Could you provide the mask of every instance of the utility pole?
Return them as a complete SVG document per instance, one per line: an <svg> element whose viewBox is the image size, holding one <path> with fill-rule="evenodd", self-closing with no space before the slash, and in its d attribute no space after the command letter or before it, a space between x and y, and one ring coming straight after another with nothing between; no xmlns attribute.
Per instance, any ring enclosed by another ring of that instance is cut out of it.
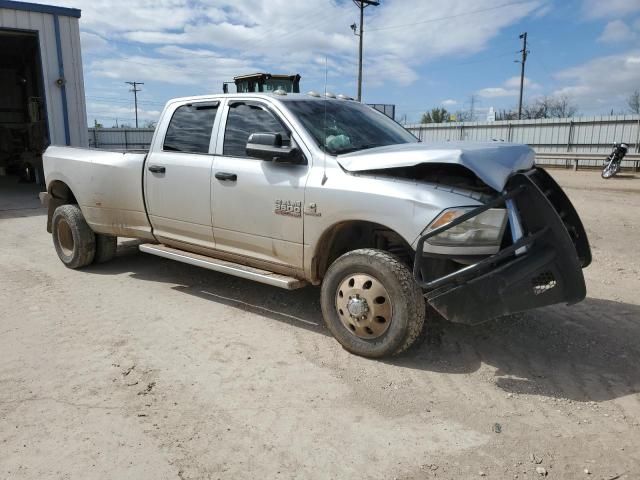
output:
<svg viewBox="0 0 640 480"><path fill-rule="evenodd" d="M359 102L362 100L362 81L363 59L363 48L364 26L364 9L370 5L379 6L379 1L375 0L353 0L354 4L360 9L360 24L359 33L356 32L356 25L352 23L351 27L355 35L359 36L359 62L358 75L357 98Z"/></svg>
<svg viewBox="0 0 640 480"><path fill-rule="evenodd" d="M527 32L525 32L518 37L523 40L523 47L521 51L522 56L520 61L516 61L517 63L521 63L521 68L520 91L519 98L518 117L519 121L522 117L523 91L524 87L525 71L525 65L529 51L527 49Z"/></svg>
<svg viewBox="0 0 640 480"><path fill-rule="evenodd" d="M137 96L137 92L141 91L136 87L139 85L144 85L144 83L142 82L138 82L134 81L132 82L124 82L127 84L131 85L132 87L131 91L134 93L135 115L135 125L137 129L138 127L138 113Z"/></svg>
<svg viewBox="0 0 640 480"><path fill-rule="evenodd" d="M470 96L469 117L469 121L473 122L475 119L476 114L475 111L477 99L477 95L473 94Z"/></svg>

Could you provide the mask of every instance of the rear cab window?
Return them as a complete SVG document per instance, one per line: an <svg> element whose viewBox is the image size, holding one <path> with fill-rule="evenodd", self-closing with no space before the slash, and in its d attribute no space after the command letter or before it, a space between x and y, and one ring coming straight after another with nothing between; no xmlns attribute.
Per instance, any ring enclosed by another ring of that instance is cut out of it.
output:
<svg viewBox="0 0 640 480"><path fill-rule="evenodd" d="M163 151L168 152L174 152L204 154L208 154L214 121L218 110L219 102L211 102L191 103L178 107L173 114L168 126L163 143Z"/></svg>

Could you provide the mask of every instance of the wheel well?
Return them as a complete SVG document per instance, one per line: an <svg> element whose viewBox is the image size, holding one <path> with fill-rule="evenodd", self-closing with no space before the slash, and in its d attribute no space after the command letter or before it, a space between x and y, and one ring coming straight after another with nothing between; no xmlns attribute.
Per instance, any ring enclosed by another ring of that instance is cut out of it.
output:
<svg viewBox="0 0 640 480"><path fill-rule="evenodd" d="M71 189L62 181L56 180L51 183L48 188L49 198L48 208L47 231L51 234L51 223L54 211L58 206L68 204L76 204L78 203Z"/></svg>
<svg viewBox="0 0 640 480"><path fill-rule="evenodd" d="M77 201L73 193L69 187L62 181L56 180L51 183L48 190L51 197L64 203L59 203L59 205L66 204L77 204Z"/></svg>
<svg viewBox="0 0 640 480"><path fill-rule="evenodd" d="M363 248L374 248L392 253L398 257L401 261L411 267L413 261L414 253L410 246L401 235L391 229L376 223L364 221L349 221L336 224L323 233L318 243L312 267L316 281L321 280L332 262L342 255L350 251Z"/></svg>

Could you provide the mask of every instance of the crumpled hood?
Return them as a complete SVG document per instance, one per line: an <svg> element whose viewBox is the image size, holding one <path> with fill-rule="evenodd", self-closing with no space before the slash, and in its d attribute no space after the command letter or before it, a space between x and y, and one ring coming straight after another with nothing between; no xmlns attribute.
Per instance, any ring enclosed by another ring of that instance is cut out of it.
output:
<svg viewBox="0 0 640 480"><path fill-rule="evenodd" d="M535 160L535 152L526 145L497 142L478 143L474 142L444 142L442 143L408 143L358 151L338 156L337 160L341 167L350 172L355 172L414 166L425 163L456 164L462 165L476 174L484 183L498 191L502 191L510 175L515 172L532 168Z"/></svg>

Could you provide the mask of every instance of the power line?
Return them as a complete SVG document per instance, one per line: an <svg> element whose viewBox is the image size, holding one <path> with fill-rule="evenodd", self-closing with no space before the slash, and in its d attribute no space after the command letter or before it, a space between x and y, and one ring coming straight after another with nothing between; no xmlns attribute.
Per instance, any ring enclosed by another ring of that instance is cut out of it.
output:
<svg viewBox="0 0 640 480"><path fill-rule="evenodd" d="M129 104L130 100L122 98L108 97L102 97L86 96L85 98L89 100L100 102L106 102L120 104ZM140 105L163 106L167 103L163 102L148 100L140 100L139 98L138 103Z"/></svg>
<svg viewBox="0 0 640 480"><path fill-rule="evenodd" d="M310 23L305 24L303 28L286 32L281 35L276 36L268 43L270 47L282 40L298 34L308 34L310 30L328 21L335 21L335 16L329 16L327 17L321 17ZM251 46L257 40L250 38L229 46L223 47L234 50L239 50L243 48ZM117 42L122 43L139 46L140 44L147 45L162 44L165 42L148 42L132 40L116 39ZM281 26L274 26L262 32L258 32L262 40L267 34L275 31ZM199 54L194 58L224 58L217 54ZM324 6L319 9L313 11L307 15L315 18L316 15L326 10ZM125 62L149 66L157 66L152 64L122 59L121 60ZM166 58L156 58L159 60L173 60ZM186 44L194 44L192 42Z"/></svg>
<svg viewBox="0 0 640 480"><path fill-rule="evenodd" d="M510 6L532 3L531 0L520 1L512 2L482 9L474 10L461 13L441 17L437 17L417 22L393 25L389 26L369 29L369 31L379 31L400 28L445 20L452 19L464 16L468 16Z"/></svg>
<svg viewBox="0 0 640 480"><path fill-rule="evenodd" d="M449 68L453 67L464 66L472 64L485 63L494 61L499 60L505 57L514 55L514 53L520 52L511 50L505 52L490 56L486 56L478 59L462 62L456 63L447 63L447 67Z"/></svg>
<svg viewBox="0 0 640 480"><path fill-rule="evenodd" d="M296 30L288 31L280 35L273 37L269 42L269 47L277 46L285 44L286 42L300 34L308 35L309 31L313 30L326 23L335 21L335 16L318 17L312 22L306 23L304 27ZM147 62L134 60L127 58L118 58L117 62L153 67L157 67L160 65ZM253 39L247 39L231 46L223 47L233 50L239 50L250 45L256 41ZM224 58L217 54L199 54L192 57L196 59L217 58ZM146 44L146 45L155 43L117 39L117 42L134 45ZM154 60L160 62L175 62L176 59L165 57L146 57L150 60ZM268 33L275 31L278 27L268 28L265 32L258 32L262 38ZM326 11L326 6L313 11L309 16L314 17L322 11Z"/></svg>

